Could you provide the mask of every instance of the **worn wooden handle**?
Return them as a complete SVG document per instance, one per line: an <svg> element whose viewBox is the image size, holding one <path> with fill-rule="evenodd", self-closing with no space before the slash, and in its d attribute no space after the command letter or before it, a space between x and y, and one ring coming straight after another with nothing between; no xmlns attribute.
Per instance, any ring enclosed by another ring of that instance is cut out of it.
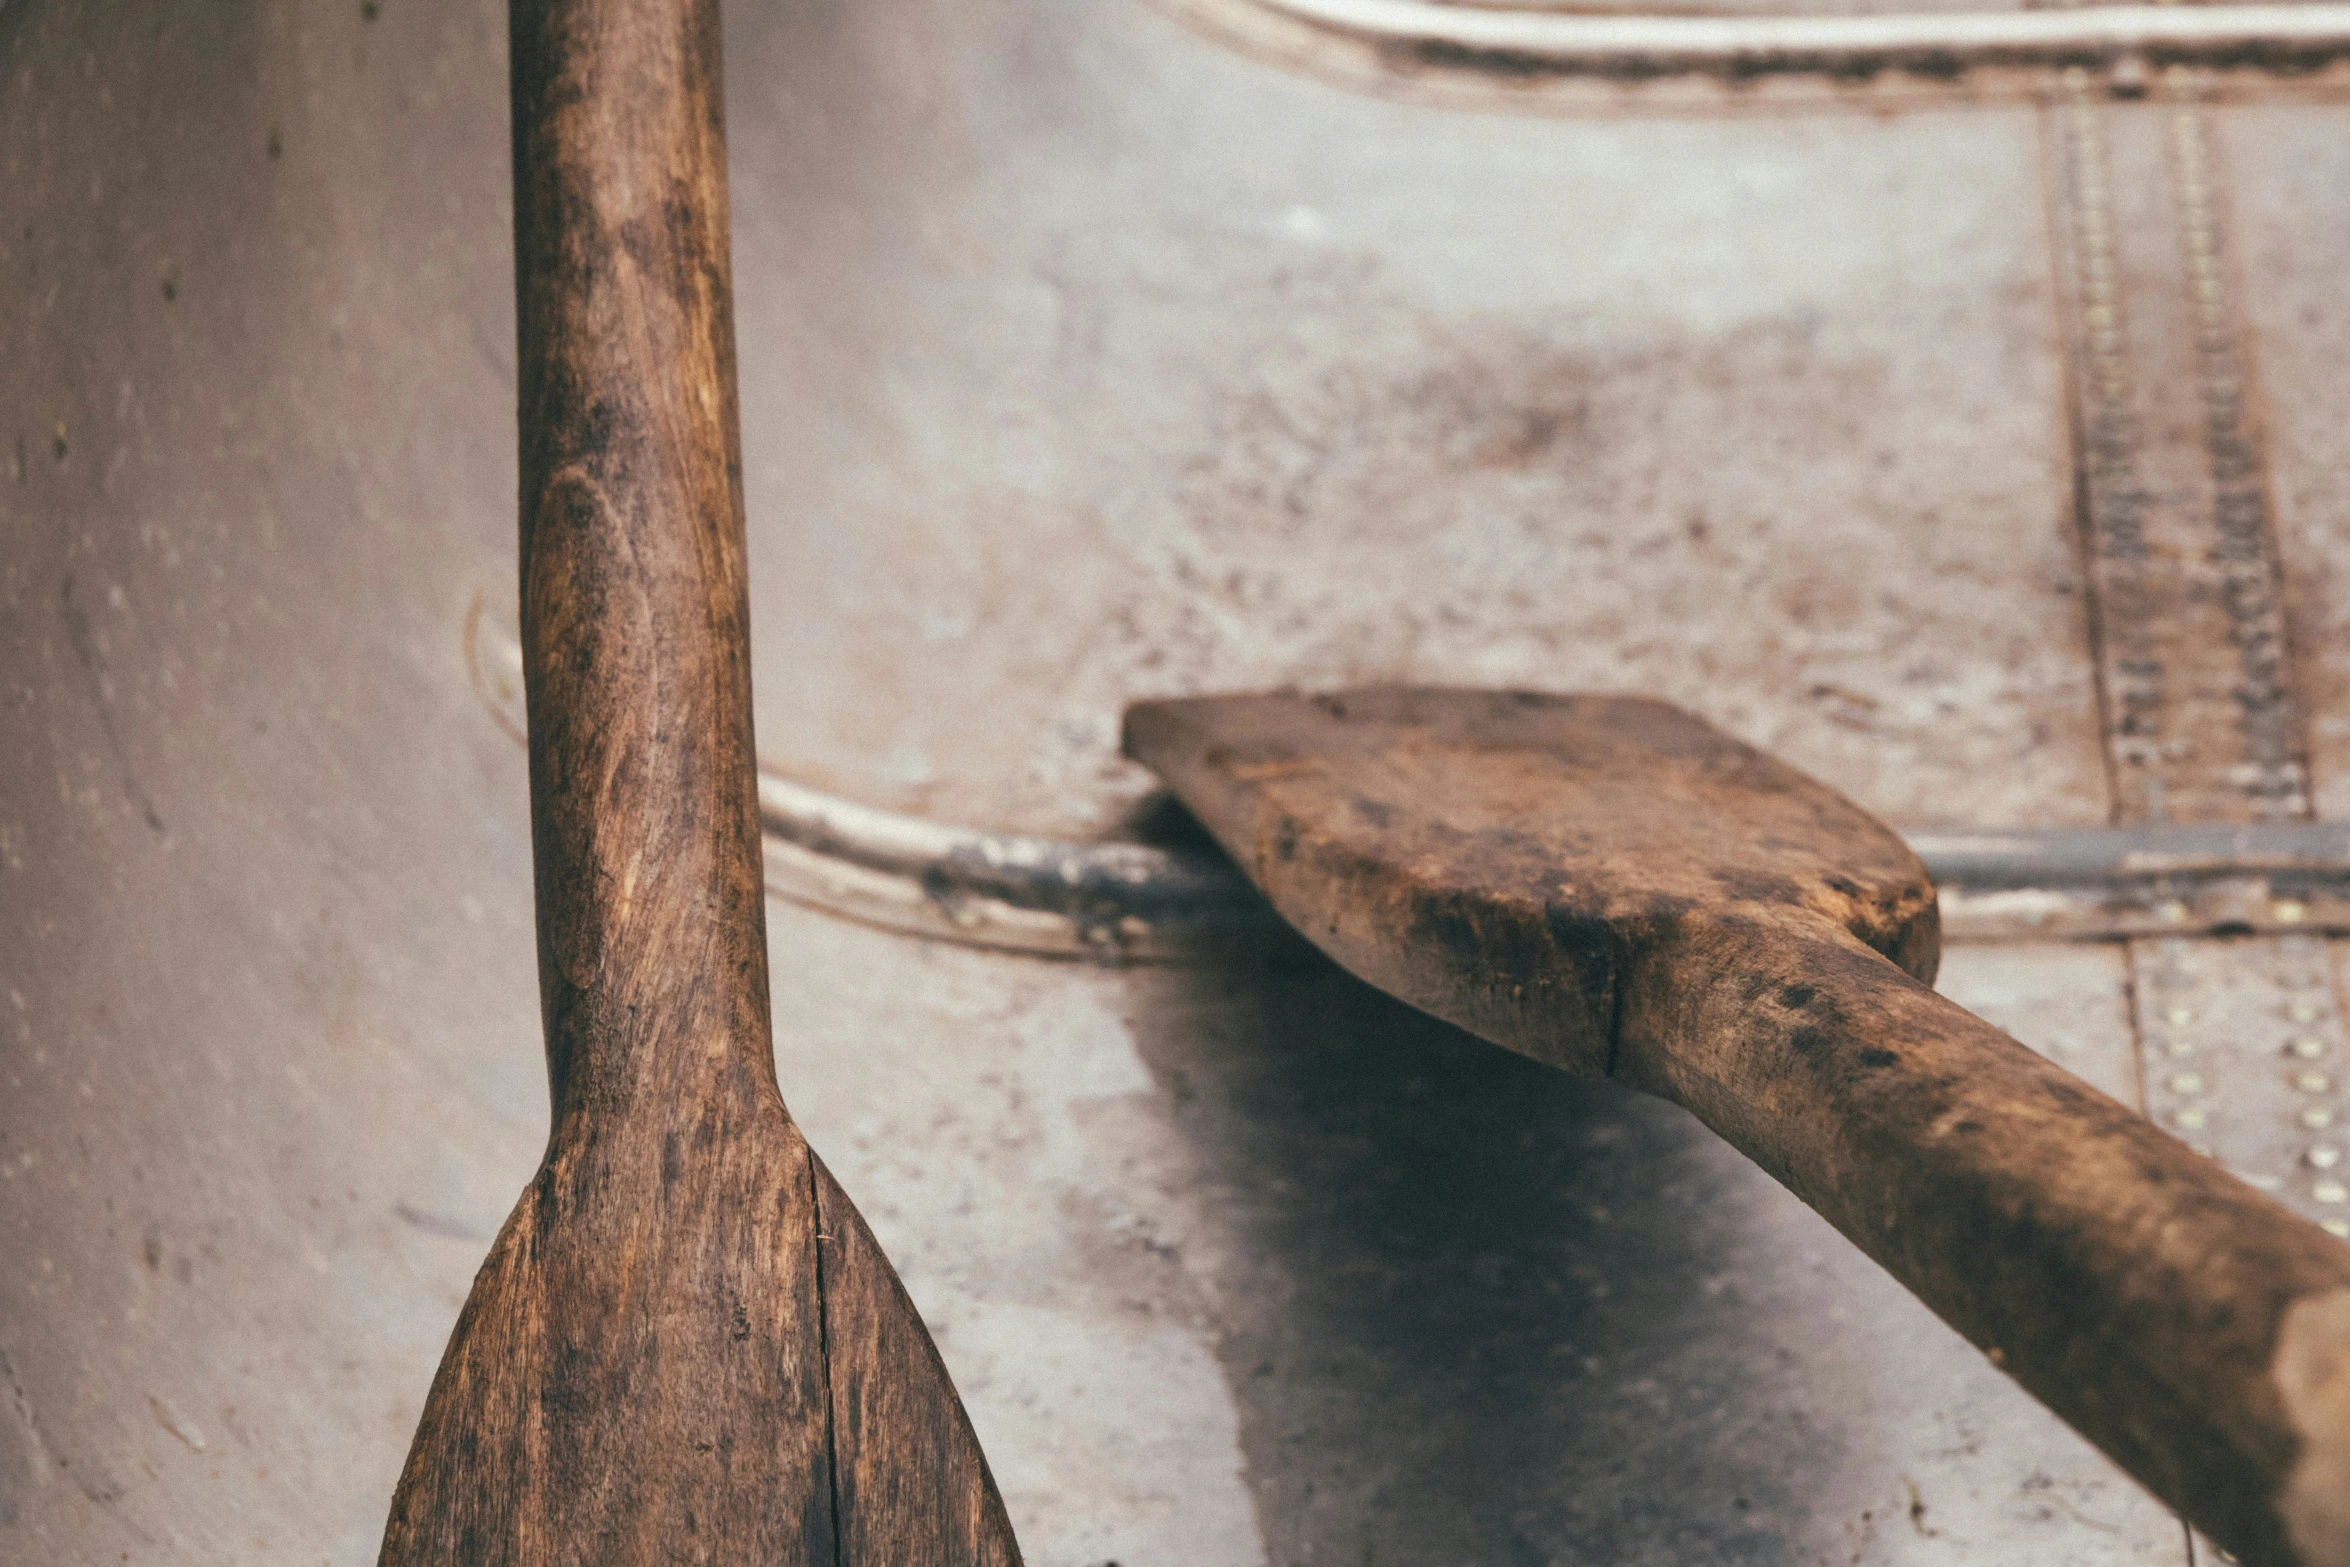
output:
<svg viewBox="0 0 2350 1567"><path fill-rule="evenodd" d="M1614 1076L1686 1105L1812 1205L2061 1414L2249 1563L2350 1567L2350 1250L1927 988L1939 942L1932 884L1899 838L1829 788L1662 703L1632 697L1387 686L1308 697L1283 691L1138 704L1127 716L1128 750L1161 772L1298 929L1359 975L1486 1038L1576 1073Z"/></svg>
<svg viewBox="0 0 2350 1567"><path fill-rule="evenodd" d="M2350 1251L2192 1150L1920 983L1856 939L1821 920L1812 931L1698 917L1627 974L1615 1075L1684 1105L1796 1192L2041 1399L2247 1563L2337 1567L2350 1561Z"/></svg>
<svg viewBox="0 0 2350 1567"><path fill-rule="evenodd" d="M520 387L523 616L541 986L554 1122L547 1155L489 1252L442 1360L385 1527L383 1567L650 1566L678 1561L1018 1565L1008 1517L946 1371L886 1257L789 1118L774 1080L756 802L716 0L512 0Z"/></svg>
<svg viewBox="0 0 2350 1567"><path fill-rule="evenodd" d="M773 1084L748 660L747 603L716 0L518 0L512 10L520 420L522 621L542 998L557 1123L591 1109L604 1124L636 1107Z"/></svg>

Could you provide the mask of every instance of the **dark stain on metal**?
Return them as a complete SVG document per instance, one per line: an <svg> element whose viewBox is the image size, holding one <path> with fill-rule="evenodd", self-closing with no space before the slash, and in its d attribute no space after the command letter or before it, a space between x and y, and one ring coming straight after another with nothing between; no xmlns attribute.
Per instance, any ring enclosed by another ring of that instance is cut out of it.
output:
<svg viewBox="0 0 2350 1567"><path fill-rule="evenodd" d="M423 1232L437 1237L479 1244L485 1242L488 1237L457 1220L412 1206L403 1200L393 1205L393 1211L402 1221Z"/></svg>
<svg viewBox="0 0 2350 1567"><path fill-rule="evenodd" d="M69 643L85 675L108 747L115 762L124 795L139 812L146 824L159 835L165 831L165 822L134 773L114 718L104 679L104 661L87 618L74 596L75 579L70 573L63 578L60 597Z"/></svg>

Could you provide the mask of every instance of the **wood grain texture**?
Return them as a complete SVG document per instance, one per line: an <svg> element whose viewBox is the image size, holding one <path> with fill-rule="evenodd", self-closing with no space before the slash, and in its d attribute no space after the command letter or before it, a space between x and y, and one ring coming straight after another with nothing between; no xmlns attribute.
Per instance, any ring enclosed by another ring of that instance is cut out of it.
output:
<svg viewBox="0 0 2350 1567"><path fill-rule="evenodd" d="M2350 1564L2350 1499L2341 1489L2350 1437L2350 1249L1930 989L1939 944L1931 883L1899 838L1829 789L1661 703L1625 698L1386 688L1313 698L1284 694L1139 704L1127 714L1127 750L1160 773L1299 929L1357 975L1491 1040L1583 1075L1611 1076L1685 1105L1809 1203L2057 1412L2248 1564Z"/></svg>
<svg viewBox="0 0 2350 1567"><path fill-rule="evenodd" d="M945 1440L963 1427L963 1414L947 1374L904 1289L856 1210L818 1159L812 1165L824 1229L824 1297L828 1317L835 1469L843 1563L951 1563L987 1567L1019 1567L1008 1518L977 1442Z"/></svg>
<svg viewBox="0 0 2350 1567"><path fill-rule="evenodd" d="M554 1121L546 1160L499 1236L457 1324L392 1505L381 1561L407 1564L1018 1562L1004 1510L947 1374L885 1256L789 1119L774 1076L755 786L718 34L714 0L518 0L511 10L520 384L523 622L541 993Z"/></svg>

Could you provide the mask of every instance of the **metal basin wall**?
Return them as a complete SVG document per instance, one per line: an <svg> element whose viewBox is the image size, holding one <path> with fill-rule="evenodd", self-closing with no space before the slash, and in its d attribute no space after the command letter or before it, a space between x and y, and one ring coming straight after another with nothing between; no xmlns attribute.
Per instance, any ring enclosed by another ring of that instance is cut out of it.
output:
<svg viewBox="0 0 2350 1567"><path fill-rule="evenodd" d="M1907 824L2099 824L2109 800L2076 542L2037 107L1940 96L1875 112L1513 112L1385 100L1249 57L1137 0L731 7L729 103L761 745L779 771L873 804L1035 832L1113 829L1144 792L1113 746L1125 699L1212 686L1399 677L1642 690L1680 700ZM364 1561L456 1307L543 1141L523 758L511 732L513 409L503 13L496 5L337 4L0 8L0 442L0 1558L62 1563ZM1485 1050L1307 960L1123 971L969 951L771 906L784 1092L900 1267L968 1401L1034 1563L2186 1561L2181 1528L1801 1209L1679 1114ZM2119 1093L2136 1070L2117 953L2049 948L1954 954L1944 984ZM2255 132L2314 190L2325 110ZM2296 244L2292 190L2251 206L2279 256Z"/></svg>

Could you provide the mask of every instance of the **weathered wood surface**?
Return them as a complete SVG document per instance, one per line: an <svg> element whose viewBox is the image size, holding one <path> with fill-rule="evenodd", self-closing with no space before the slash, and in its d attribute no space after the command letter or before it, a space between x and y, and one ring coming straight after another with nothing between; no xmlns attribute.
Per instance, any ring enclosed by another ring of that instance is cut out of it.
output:
<svg viewBox="0 0 2350 1567"><path fill-rule="evenodd" d="M887 1260L789 1117L774 1078L755 786L719 55L715 0L515 0L512 39L520 385L523 619L541 990L554 1118L547 1158L497 1239L452 1337L392 1506L381 1558L386 1564L1017 1563L1007 1518L949 1377Z"/></svg>
<svg viewBox="0 0 2350 1567"><path fill-rule="evenodd" d="M1833 791L1657 701L1389 688L1319 697L1277 694L1138 704L1127 714L1127 750L1159 772L1297 927L1358 976L1493 1041L1585 1076L1611 1076L1685 1105L1807 1201L2052 1408L2248 1564L2350 1564L2350 1249L1928 988L1940 950L1931 883L1897 837Z"/></svg>

